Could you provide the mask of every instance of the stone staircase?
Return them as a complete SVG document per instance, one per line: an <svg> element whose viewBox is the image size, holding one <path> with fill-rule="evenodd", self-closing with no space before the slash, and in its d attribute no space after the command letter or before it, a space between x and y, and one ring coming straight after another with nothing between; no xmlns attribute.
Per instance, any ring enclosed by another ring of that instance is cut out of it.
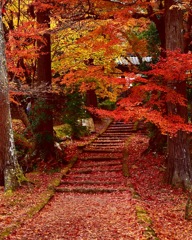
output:
<svg viewBox="0 0 192 240"><path fill-rule="evenodd" d="M60 186L55 190L58 192L67 192L90 193L100 193L120 191L127 191L126 179L123 175L123 150L126 139L128 139L130 135L136 132L133 123L114 122L109 125L106 131L99 136L91 143L84 148L78 158L76 163L69 173L62 180ZM139 129L142 131L142 128Z"/></svg>

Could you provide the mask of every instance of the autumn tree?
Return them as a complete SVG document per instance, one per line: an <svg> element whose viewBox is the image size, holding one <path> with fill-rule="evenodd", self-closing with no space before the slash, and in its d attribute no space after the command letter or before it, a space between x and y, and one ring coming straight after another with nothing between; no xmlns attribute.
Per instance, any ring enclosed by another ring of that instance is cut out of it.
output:
<svg viewBox="0 0 192 240"><path fill-rule="evenodd" d="M189 134L185 131L181 129L177 132L176 136L168 138L168 157L167 172L168 182L175 185L182 185L188 188L191 186L192 180L192 169L190 156L189 145ZM165 29L166 37L166 50L174 50L179 49L183 54L184 50L184 36L183 15L183 11L182 6L177 5L174 1L170 0L165 0L165 19L166 25ZM183 120L186 124L188 121L188 116L187 103L183 106L178 105L172 103L168 103L168 114L173 115L178 114ZM186 99L187 97L187 93L186 78L178 78L172 84L172 88L177 90L175 91Z"/></svg>
<svg viewBox="0 0 192 240"><path fill-rule="evenodd" d="M186 128L180 125L181 122L187 124L188 120L187 101L187 93L186 74L187 70L191 69L190 60L190 56L178 54L171 54L170 51L179 50L183 53L184 51L188 51L191 28L191 20L190 9L188 9L188 3L184 1L178 4L173 1L166 0L168 1L160 2L159 9L164 9L164 12L160 12L160 15L156 14L154 8L149 4L145 14L135 14L136 17L148 17L154 21L158 30L162 45L162 56L165 57L162 61L161 66L161 71L164 71L163 77L168 81L165 81L171 92L175 92L176 99L174 101L171 98L167 99L167 106L164 108L167 109L169 118L174 119L176 114L180 117L182 121L175 121L175 125L179 127L173 136L168 135L168 142L167 151L168 155L167 174L167 181L172 184L190 188L191 182L191 176L192 172L189 148L189 133ZM157 66L157 76L160 69ZM183 97L184 102L178 101ZM167 55L164 54L166 48ZM162 77L159 72L159 77ZM182 66L184 63L185 67Z"/></svg>
<svg viewBox="0 0 192 240"><path fill-rule="evenodd" d="M2 6L0 5L1 12L0 15L0 80L1 78L0 85L0 109L1 113L0 116L1 132L0 155L0 184L5 186L5 191L13 190L25 179L22 170L19 165L17 159L16 155L15 148L13 133L11 118L10 110L9 91L7 73L6 65L5 48L4 34L2 20Z"/></svg>
<svg viewBox="0 0 192 240"><path fill-rule="evenodd" d="M8 40L7 45L7 56L12 60L8 62L9 71L11 80L16 77L21 81L21 88L17 90L24 93L22 94L31 96L33 103L33 109L32 114L30 117L31 127L35 135L37 153L41 155L44 160L52 159L54 156L53 122L52 116L51 93L51 83L52 79L51 72L51 44L49 31L50 27L50 9L51 5L40 1L30 1L28 4L18 1L14 5L8 4L8 10L4 20L7 31ZM12 17L13 10L18 13ZM10 28L10 20L13 24L12 28Z"/></svg>
<svg viewBox="0 0 192 240"><path fill-rule="evenodd" d="M144 100L154 109L163 109L156 103L152 101L162 99L159 94L163 90L161 97L166 91L167 99L167 105L164 106L164 116L166 116L166 111L168 111L168 120L167 125L171 124L175 131L173 135L168 135L168 143L167 150L168 154L167 177L168 182L172 184L190 188L192 172L189 148L189 131L191 130L187 123L188 122L187 99L186 70L191 69L190 56L184 55L178 53L172 54L168 51L180 50L182 54L187 47L186 40L187 40L189 44L191 23L190 11L187 7L187 2L185 2L178 4L173 1L166 0L168 1L160 2L159 9L164 9L164 14L160 11L160 15L156 14L154 9L150 3L148 5L145 13L134 13L133 16L137 18L146 17L154 21L158 30L161 41L162 50L167 49L167 56L163 55L166 58L161 60L160 66L154 67L153 72L157 70L154 85L150 87L150 81L146 82L146 90L150 90L150 94L148 94L148 101ZM153 118L151 113L146 113L144 109L135 108L135 111L141 111L138 116L146 118L157 125L162 130L164 120L161 118L161 123ZM146 95L141 89L138 97L136 91L139 92L139 89L136 88L133 95L131 96L141 100L142 91L146 98ZM162 86L164 90L159 88L157 80L163 77L165 80ZM142 82L140 84L145 85L143 79L137 80ZM171 96L171 92L175 94L175 100ZM184 25L184 19L187 24L187 29ZM184 31L186 34L187 38L184 38ZM165 132L170 133L169 128ZM124 99L121 103L125 104ZM149 70L149 75L152 74ZM176 121L176 114L178 118Z"/></svg>
<svg viewBox="0 0 192 240"><path fill-rule="evenodd" d="M40 49L40 53L37 62L37 78L35 83L35 87L37 87L42 94L37 94L37 98L35 101L34 106L32 112L32 123L33 129L35 133L36 139L36 148L38 152L45 161L51 160L55 157L54 148L53 125L52 107L51 102L52 102L51 95L51 85L52 81L51 68L51 38L48 32L50 27L50 6L45 4L46 3L40 1L34 5L36 12L37 20L38 24L43 25L45 29L45 31L42 36L42 40L37 41L38 48Z"/></svg>
<svg viewBox="0 0 192 240"><path fill-rule="evenodd" d="M161 15L162 22L162 26L165 25L164 32L159 32L161 39L166 39L162 41L163 45L167 51L167 55L168 61L166 59L162 60L161 71L165 70L163 78L167 79L167 84L169 88L170 93L175 92L176 99L174 101L171 98L167 99L167 105L168 117L174 119L176 114L180 117L181 121L175 121L175 125L179 128L174 134L168 137L168 143L167 150L168 154L167 173L167 178L168 182L174 185L184 186L182 187L190 188L191 184L191 176L192 172L189 148L189 133L187 133L185 127L180 126L184 123L187 125L188 120L187 111L187 104L186 99L187 95L186 76L185 74L187 70L192 68L191 67L189 58L186 54L182 59L182 54L173 54L171 57L170 50L180 50L183 54L185 45L184 42L184 20L183 9L185 9L184 5L175 4L175 2L168 0L164 2L165 4L165 15ZM157 76L160 69L157 66ZM186 66L182 68L182 64L186 64ZM183 97L184 101L178 101ZM179 68L180 72L177 72Z"/></svg>

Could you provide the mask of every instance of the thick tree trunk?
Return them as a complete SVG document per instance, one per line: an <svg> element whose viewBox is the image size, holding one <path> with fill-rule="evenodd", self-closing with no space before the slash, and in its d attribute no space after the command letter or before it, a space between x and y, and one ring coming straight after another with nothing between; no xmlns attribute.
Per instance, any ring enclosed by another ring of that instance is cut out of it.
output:
<svg viewBox="0 0 192 240"><path fill-rule="evenodd" d="M189 146L189 137L187 133L182 131L179 131L176 137L170 138L168 138L168 150L167 175L167 182L171 184L179 187L181 186L185 188L189 188L191 187L192 175L192 170L190 157Z"/></svg>
<svg viewBox="0 0 192 240"><path fill-rule="evenodd" d="M35 107L36 111L33 116L35 116L38 123L34 130L36 136L37 144L36 146L38 151L45 161L49 161L51 159L55 156L54 148L53 125L52 109L51 102L51 77L52 79L51 72L51 53L50 34L46 33L43 35L45 42L38 41L38 45L41 51L37 64L37 84L44 92L44 94L41 94L35 102ZM41 24L45 24L49 28L50 19L49 18L49 10L44 11L37 11L37 21Z"/></svg>
<svg viewBox="0 0 192 240"><path fill-rule="evenodd" d="M23 173L18 163L15 152L15 148L13 134L10 109L9 94L8 82L7 75L6 66L5 51L4 34L3 30L2 17L0 12L0 114L0 153L0 185L5 185L5 191L15 189L18 185L24 178Z"/></svg>
<svg viewBox="0 0 192 240"><path fill-rule="evenodd" d="M184 49L184 36L183 17L183 10L178 7L176 7L176 1L172 0L165 0L165 25L166 45L166 50L175 50L180 49L183 53Z"/></svg>
<svg viewBox="0 0 192 240"><path fill-rule="evenodd" d="M98 106L97 101L97 97L95 91L96 90L88 90L86 93L86 106L88 107L92 107L97 108Z"/></svg>
<svg viewBox="0 0 192 240"><path fill-rule="evenodd" d="M189 136L186 132L178 131L177 135L173 137L168 137L168 148L167 171L167 178L168 182L174 185L180 186L184 186L186 188L190 188L192 181L192 169L190 157L189 146ZM166 50L173 50L180 49L182 53L184 51L183 20L183 14L182 10L177 7L174 7L176 3L172 0L165 0L165 7L166 13L165 18L166 28L165 26L166 38ZM168 104L168 114L177 114L184 119L185 122L187 122L187 106L185 107L177 106L172 104ZM178 93L182 94L182 96L186 98L186 82L178 79L178 83L173 83L172 86Z"/></svg>
<svg viewBox="0 0 192 240"><path fill-rule="evenodd" d="M85 104L87 107L91 107L96 108L98 107L97 98L95 91L96 90L88 90L86 93L86 99ZM90 116L95 120L97 120L97 118L94 114L90 113Z"/></svg>
<svg viewBox="0 0 192 240"><path fill-rule="evenodd" d="M151 138L150 136L149 144L148 148L145 150L143 154L145 154L151 152L155 152L159 154L165 154L165 150L167 147L167 139L166 135L163 135L158 127L154 125L155 126L153 126L149 128L152 134Z"/></svg>

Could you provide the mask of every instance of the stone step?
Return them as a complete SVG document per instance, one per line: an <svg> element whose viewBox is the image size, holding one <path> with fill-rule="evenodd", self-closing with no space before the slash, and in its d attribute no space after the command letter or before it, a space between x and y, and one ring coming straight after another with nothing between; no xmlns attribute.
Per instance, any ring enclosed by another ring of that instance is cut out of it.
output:
<svg viewBox="0 0 192 240"><path fill-rule="evenodd" d="M113 131L126 131L124 132L132 130L137 130L132 127L111 127L109 128L105 131L110 131L108 130Z"/></svg>
<svg viewBox="0 0 192 240"><path fill-rule="evenodd" d="M131 136L131 134L129 135L127 135L123 136L125 135L117 136L101 136L97 139L99 140L106 141L104 140L111 141L115 140L122 141L123 141L127 138Z"/></svg>
<svg viewBox="0 0 192 240"><path fill-rule="evenodd" d="M90 154L91 153L87 154L86 152L84 152L80 154L78 158L80 159L78 160L85 160L100 161L107 161L111 160L109 161L117 160L121 159L123 156L123 154L121 153L113 154L115 153L105 153L101 152L100 154L97 152Z"/></svg>
<svg viewBox="0 0 192 240"><path fill-rule="evenodd" d="M110 142L106 143L106 142L101 143L97 143L93 142L90 146L103 147L117 147L125 145L124 144L124 142L119 142L121 143L114 142L116 143Z"/></svg>
<svg viewBox="0 0 192 240"><path fill-rule="evenodd" d="M87 179L91 180L102 179L104 178L105 180L110 178L114 180L113 177L116 178L120 178L118 177L123 176L122 171L122 169L109 171L91 171L89 168L88 170L76 172L77 171L71 171L68 173L68 177L70 178L74 178L75 176L75 178L80 177L78 178L89 180Z"/></svg>
<svg viewBox="0 0 192 240"><path fill-rule="evenodd" d="M103 135L98 138L98 140L106 141L104 140L110 141L115 140L122 141L126 140L124 139L127 138L131 136L131 133L130 135L126 135L116 136L111 136L113 135L109 136L110 135L103 136Z"/></svg>
<svg viewBox="0 0 192 240"><path fill-rule="evenodd" d="M116 139L114 142L113 139L108 139L107 142L104 138L103 140L95 141L88 145L102 145L100 146L105 145L115 145L113 146L117 145L121 145L125 142L124 141L123 139Z"/></svg>
<svg viewBox="0 0 192 240"><path fill-rule="evenodd" d="M121 143L125 141L121 139L103 139L103 140L99 138L96 140L95 139L93 143L112 143L110 142L115 143Z"/></svg>
<svg viewBox="0 0 192 240"><path fill-rule="evenodd" d="M125 127L131 128L129 127L134 128L135 126L135 124L122 124L124 123L120 124L114 124L112 123L108 128L114 127L119 128L117 127L122 128L127 128Z"/></svg>
<svg viewBox="0 0 192 240"><path fill-rule="evenodd" d="M100 161L98 162L92 161L87 162L89 163L85 162L81 163L80 167L85 167L89 168L92 167L111 166L118 166L122 165L122 161ZM78 167L78 164L77 165Z"/></svg>
<svg viewBox="0 0 192 240"><path fill-rule="evenodd" d="M112 160L120 159L122 158L117 157L119 158L115 158L109 157L108 158L104 156L105 157L85 157L79 158L79 160L84 161L86 162L91 160L95 162L104 162L102 161L109 162L107 161L114 159Z"/></svg>
<svg viewBox="0 0 192 240"><path fill-rule="evenodd" d="M131 129L135 129L135 126L133 125L121 125L123 126L117 125L112 125L107 128L108 129L121 129L119 130L123 129L121 130Z"/></svg>
<svg viewBox="0 0 192 240"><path fill-rule="evenodd" d="M120 153L123 149L122 145L118 147L117 145L116 148L112 146L111 147L107 146L109 147L103 146L104 147L98 146L99 147L95 146L91 146L91 147L86 149L85 152L89 152L96 153L98 152L103 153L113 153L118 152Z"/></svg>
<svg viewBox="0 0 192 240"><path fill-rule="evenodd" d="M56 188L56 192L69 192L84 193L88 194L89 193L93 193L91 194L98 193L105 193L120 192L125 191L128 189L126 188L106 188L108 187L103 188L99 187L101 188L96 188L92 187L94 188L77 187L64 187L60 186Z"/></svg>
<svg viewBox="0 0 192 240"><path fill-rule="evenodd" d="M124 135L122 136L127 135L134 133L131 131L129 132L121 132L123 133L117 132L106 132L101 135L102 136L107 136L105 135L112 136L119 136Z"/></svg>
<svg viewBox="0 0 192 240"><path fill-rule="evenodd" d="M97 174L98 175L94 174L76 174L72 173L74 174L69 173L68 175L63 176L63 180L65 181L66 179L72 181L102 181L104 182L111 181L111 179L114 181L121 181L123 184L124 180L122 178L123 175L116 172L112 172L108 175L100 174L101 175Z"/></svg>
<svg viewBox="0 0 192 240"><path fill-rule="evenodd" d="M109 141L116 140L120 140L124 141L130 137L132 135L130 134L131 135L126 135L112 136L106 135L108 136L104 136L101 138L99 139L105 141L105 139Z"/></svg>
<svg viewBox="0 0 192 240"><path fill-rule="evenodd" d="M124 142L118 143L112 143L114 142L110 143L111 142L107 143L102 143L104 144L98 143L93 143L89 145L88 145L83 149L90 148L99 147L103 148L102 147L108 148L112 149L110 148L115 148L113 149L117 148L122 147L120 146L124 147Z"/></svg>
<svg viewBox="0 0 192 240"><path fill-rule="evenodd" d="M125 142L123 141L119 141L117 142L115 141L116 142L112 141L104 142L106 141L100 141L98 142L94 142L90 145L104 146L115 146L113 147L118 146L124 146Z"/></svg>
<svg viewBox="0 0 192 240"><path fill-rule="evenodd" d="M99 152L108 153L115 152L113 153L118 152L122 152L122 149L117 148L119 149L110 148L112 149L106 149L92 148L86 148L82 151L87 152Z"/></svg>
<svg viewBox="0 0 192 240"><path fill-rule="evenodd" d="M72 168L71 173L78 174L89 174L99 172L104 172L102 173L107 172L118 172L122 171L122 166L119 168L103 169L100 168L100 167L96 169L97 168L92 169L94 168L89 168L73 169Z"/></svg>
<svg viewBox="0 0 192 240"><path fill-rule="evenodd" d="M106 182L102 181L92 181L88 180L78 181L73 180L75 181L67 180L69 181L65 180L62 180L61 183L63 185L118 185L118 186L122 184L122 182L120 181L104 181Z"/></svg>
<svg viewBox="0 0 192 240"><path fill-rule="evenodd" d="M123 132L117 131L107 131L103 134L106 135L107 134L116 136L117 135L129 135L134 133L137 131L126 131L128 132L122 131Z"/></svg>
<svg viewBox="0 0 192 240"><path fill-rule="evenodd" d="M121 124L123 125L117 124L111 124L108 128L108 129L111 128L123 128L121 129L125 128L129 128L132 127L132 128L136 126L133 124Z"/></svg>
<svg viewBox="0 0 192 240"><path fill-rule="evenodd" d="M114 124L124 124L122 125L130 124L134 124L132 125L136 124L133 122L129 122L119 121L115 121L111 123Z"/></svg>

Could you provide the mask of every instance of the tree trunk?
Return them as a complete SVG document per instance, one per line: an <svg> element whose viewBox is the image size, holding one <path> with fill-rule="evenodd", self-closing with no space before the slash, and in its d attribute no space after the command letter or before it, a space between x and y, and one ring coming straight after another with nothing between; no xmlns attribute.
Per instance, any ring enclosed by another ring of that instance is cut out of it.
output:
<svg viewBox="0 0 192 240"><path fill-rule="evenodd" d="M168 183L172 184L179 187L181 186L185 188L189 188L191 187L192 175L192 170L190 157L189 146L189 136L186 132L180 131L177 134L177 136L172 138L168 138L168 152L167 173L167 179Z"/></svg>
<svg viewBox="0 0 192 240"><path fill-rule="evenodd" d="M3 30L2 17L0 12L0 80L1 78L0 85L0 138L1 136L0 143L0 185L4 185L5 191L10 190L14 190L24 178L23 173L18 163L17 158L15 152L15 146L14 142L12 125L10 109L9 94L9 90L8 83L6 66L5 49L4 34Z"/></svg>
<svg viewBox="0 0 192 240"><path fill-rule="evenodd" d="M186 132L178 131L176 136L172 137L168 137L168 148L167 171L167 177L168 183L178 186L182 186L186 188L190 188L192 181L192 169L190 157L189 144L189 136ZM166 39L166 50L173 50L180 49L182 53L184 51L183 20L183 13L181 9L174 7L175 1L171 0L165 0L165 9L166 13L165 18L166 27L165 25ZM168 114L177 114L184 119L185 122L187 122L187 107L172 105L174 104L168 104ZM186 99L187 94L186 93L186 81L179 81L173 84L173 88L179 93L183 95Z"/></svg>
<svg viewBox="0 0 192 240"><path fill-rule="evenodd" d="M184 50L184 36L183 17L183 10L178 7L173 7L176 6L176 1L172 0L165 0L165 25L166 45L166 50L175 50L180 49L182 53Z"/></svg>
<svg viewBox="0 0 192 240"><path fill-rule="evenodd" d="M154 125L153 125L149 127L150 131L151 131L152 135L150 138L148 148L142 153L145 154L151 152L156 152L158 154L165 154L165 150L167 147L167 139L166 135L163 135L158 127Z"/></svg>
<svg viewBox="0 0 192 240"><path fill-rule="evenodd" d="M86 107L91 107L96 108L98 107L97 98L95 91L96 90L87 90L86 95L86 99L85 103ZM93 119L93 120L97 120L97 117L93 114L91 112L89 113L90 115Z"/></svg>
<svg viewBox="0 0 192 240"><path fill-rule="evenodd" d="M36 136L37 144L36 146L38 151L45 161L49 161L50 159L54 158L55 154L54 149L53 124L52 110L51 101L52 97L51 96L51 77L52 79L51 72L51 51L50 34L46 33L42 35L45 41L46 42L38 41L38 45L40 49L40 55L38 59L37 66L37 84L40 90L44 90L42 91L45 92L40 94L35 102L34 112L33 117L35 116L37 122L38 122L36 126L34 131ZM45 24L46 27L49 28L50 21L49 16L49 9L44 11L37 11L37 22L41 24Z"/></svg>
<svg viewBox="0 0 192 240"><path fill-rule="evenodd" d="M97 97L95 91L96 90L87 90L86 95L86 106L88 107L92 107L97 108L98 106L97 101Z"/></svg>

